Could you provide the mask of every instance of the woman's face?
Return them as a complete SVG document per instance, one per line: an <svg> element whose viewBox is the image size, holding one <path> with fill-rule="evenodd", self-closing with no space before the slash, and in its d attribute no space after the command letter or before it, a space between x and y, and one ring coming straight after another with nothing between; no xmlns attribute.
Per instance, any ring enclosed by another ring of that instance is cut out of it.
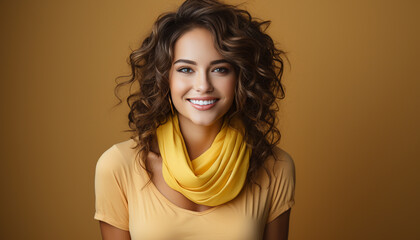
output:
<svg viewBox="0 0 420 240"><path fill-rule="evenodd" d="M174 59L170 70L169 77L170 90L174 106L178 112L179 120L184 123L205 126L220 126L223 116L230 108L233 102L237 77L233 66L224 59L214 46L213 37L209 31L203 28L195 28L183 34L176 42L174 46Z"/></svg>

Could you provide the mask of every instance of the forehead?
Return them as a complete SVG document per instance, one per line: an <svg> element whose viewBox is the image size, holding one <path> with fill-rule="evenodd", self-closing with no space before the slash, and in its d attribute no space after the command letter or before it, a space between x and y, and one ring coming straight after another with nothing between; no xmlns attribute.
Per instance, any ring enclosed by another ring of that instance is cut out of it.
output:
<svg viewBox="0 0 420 240"><path fill-rule="evenodd" d="M198 62L203 62L203 63L220 59L223 59L222 55L217 50L214 45L214 38L211 32L206 29L202 28L194 28L184 33L175 43L174 48L174 61L181 59L186 59Z"/></svg>

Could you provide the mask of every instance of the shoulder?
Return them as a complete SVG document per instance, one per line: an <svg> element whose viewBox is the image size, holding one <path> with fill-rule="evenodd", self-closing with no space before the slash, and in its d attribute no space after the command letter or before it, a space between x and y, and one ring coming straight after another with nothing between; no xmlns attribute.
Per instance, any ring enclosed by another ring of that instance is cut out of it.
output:
<svg viewBox="0 0 420 240"><path fill-rule="evenodd" d="M131 168L132 163L135 157L135 149L131 148L135 146L135 142L131 139L126 141L120 142L113 145L102 153L97 162L96 167L96 171L115 172L113 173L120 171L124 171Z"/></svg>
<svg viewBox="0 0 420 240"><path fill-rule="evenodd" d="M289 181L295 181L295 166L294 161L290 154L281 148L276 146L273 150L273 155L267 158L264 163L260 170L260 178L262 182L270 186L272 181L276 182Z"/></svg>
<svg viewBox="0 0 420 240"><path fill-rule="evenodd" d="M290 154L281 148L276 146L273 150L273 156L270 156L266 161L265 165L270 169L272 169L274 174L277 175L277 173L285 172L290 174L294 174L295 172L295 166L294 161Z"/></svg>

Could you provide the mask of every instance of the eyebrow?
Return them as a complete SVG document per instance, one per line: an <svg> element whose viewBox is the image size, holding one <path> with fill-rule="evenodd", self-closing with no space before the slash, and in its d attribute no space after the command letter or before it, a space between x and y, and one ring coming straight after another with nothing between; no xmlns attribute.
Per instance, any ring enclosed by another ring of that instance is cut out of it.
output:
<svg viewBox="0 0 420 240"><path fill-rule="evenodd" d="M182 63L181 62L194 65L198 65L197 64L195 61L184 59L179 59L172 64ZM210 65L214 65L222 63L229 63L229 64L231 63L224 59L218 59L220 60L215 60L210 62Z"/></svg>

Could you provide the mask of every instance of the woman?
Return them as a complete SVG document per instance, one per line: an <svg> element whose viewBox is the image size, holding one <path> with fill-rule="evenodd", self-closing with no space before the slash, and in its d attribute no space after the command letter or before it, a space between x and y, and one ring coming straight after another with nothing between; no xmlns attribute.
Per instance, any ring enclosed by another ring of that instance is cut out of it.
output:
<svg viewBox="0 0 420 240"><path fill-rule="evenodd" d="M268 22L260 22L252 18L247 11L212 0L186 0L176 12L161 15L154 25L152 32L130 56L132 74L129 80L118 85L138 83L139 89L127 98L130 108L129 121L133 134L132 139L114 145L101 156L97 163L95 179L96 208L95 219L99 220L103 239L267 239L287 239L290 210L294 203L295 170L293 161L287 153L275 146L281 136L276 126L277 96L284 97L281 81L283 62L281 56L283 52L275 48L272 39L263 31Z"/></svg>

